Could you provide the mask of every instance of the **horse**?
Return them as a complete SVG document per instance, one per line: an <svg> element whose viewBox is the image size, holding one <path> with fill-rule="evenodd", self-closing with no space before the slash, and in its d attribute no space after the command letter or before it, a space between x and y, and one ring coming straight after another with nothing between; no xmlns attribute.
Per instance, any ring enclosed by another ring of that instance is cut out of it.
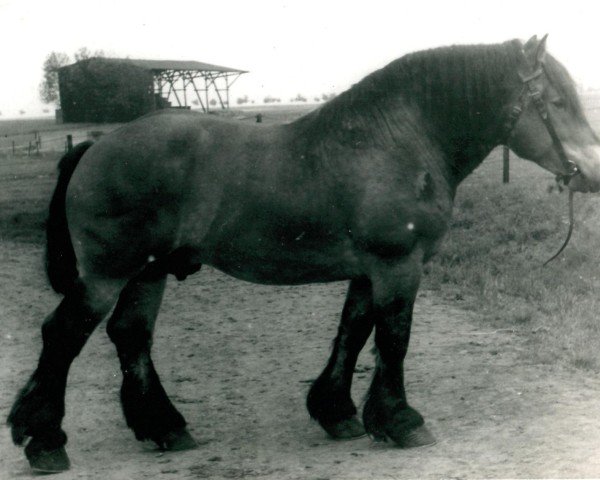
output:
<svg viewBox="0 0 600 480"><path fill-rule="evenodd" d="M565 67L546 51L546 37L527 41L514 40L492 45L449 46L407 54L376 71L319 108L290 123L273 125L248 123L185 111L166 111L139 118L93 143L80 144L60 160L57 184L48 210L46 270L52 287L65 296L42 326L43 346L37 367L17 397L7 419L15 445L25 445L24 453L34 471L60 472L70 468L62 422L68 369L97 325L110 313L106 331L116 347L123 375L121 400L124 417L138 440L153 440L163 451L197 448L183 418L166 394L151 359L152 335L168 274L183 279L207 264L240 279L263 284L287 285L348 280L349 289L328 363L310 388L306 404L311 417L334 439L349 439L368 434L375 440L389 440L404 448L433 444L435 440L420 413L407 402L403 365L409 342L413 308L424 264L435 254L448 228L457 187L497 145L507 145L518 155L558 175L573 192L600 191L600 141L587 122L573 83ZM350 392L358 354L374 329L376 366L360 421Z"/></svg>

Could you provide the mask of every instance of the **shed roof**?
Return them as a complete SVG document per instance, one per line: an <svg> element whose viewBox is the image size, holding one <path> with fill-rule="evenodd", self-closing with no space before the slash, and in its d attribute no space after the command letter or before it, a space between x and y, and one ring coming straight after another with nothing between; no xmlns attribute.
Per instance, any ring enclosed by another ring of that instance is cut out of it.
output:
<svg viewBox="0 0 600 480"><path fill-rule="evenodd" d="M112 58L105 58L103 60L119 62L129 62L141 68L157 72L172 70L205 71L227 73L246 73L248 71L196 61L172 60L156 60Z"/></svg>
<svg viewBox="0 0 600 480"><path fill-rule="evenodd" d="M227 72L236 73L247 73L246 71L197 61L171 60L154 60L130 59L129 61L142 68L158 71L171 70L184 70L207 71Z"/></svg>

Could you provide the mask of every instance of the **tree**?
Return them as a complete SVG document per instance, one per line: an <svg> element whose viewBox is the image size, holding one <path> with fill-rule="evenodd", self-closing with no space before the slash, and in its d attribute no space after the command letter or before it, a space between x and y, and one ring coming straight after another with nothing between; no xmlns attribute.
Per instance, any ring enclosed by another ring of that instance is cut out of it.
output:
<svg viewBox="0 0 600 480"><path fill-rule="evenodd" d="M77 62L91 58L98 57L102 58L106 56L105 55L103 50L97 50L93 53L86 47L81 47L74 55L75 62Z"/></svg>
<svg viewBox="0 0 600 480"><path fill-rule="evenodd" d="M267 104L272 103L280 103L281 101L281 99L279 98L273 97L269 95L263 99L263 103Z"/></svg>
<svg viewBox="0 0 600 480"><path fill-rule="evenodd" d="M58 70L62 67L70 63L70 59L67 54L60 52L52 52L47 56L43 66L43 79L39 87L40 98L45 103L53 103L58 106L60 102L58 76ZM92 53L87 47L82 47L74 53L75 62L88 59L94 57L104 57L104 51L98 50Z"/></svg>
<svg viewBox="0 0 600 480"><path fill-rule="evenodd" d="M51 52L46 58L43 65L43 79L39 87L39 91L41 99L44 103L52 103L59 104L58 73L59 68L66 65L70 62L68 55L60 52Z"/></svg>
<svg viewBox="0 0 600 480"><path fill-rule="evenodd" d="M298 93L296 97L291 99L291 102L305 102L307 101L306 97Z"/></svg>

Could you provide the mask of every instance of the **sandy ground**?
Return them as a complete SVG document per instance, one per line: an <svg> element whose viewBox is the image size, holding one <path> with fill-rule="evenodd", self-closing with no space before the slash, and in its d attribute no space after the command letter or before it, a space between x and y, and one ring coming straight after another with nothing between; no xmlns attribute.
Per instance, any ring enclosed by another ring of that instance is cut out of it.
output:
<svg viewBox="0 0 600 480"><path fill-rule="evenodd" d="M347 442L332 442L308 416L304 404L309 385L326 363L345 293L345 283L299 287L268 287L239 282L207 267L184 283L170 282L157 328L154 359L167 391L189 422L189 428L201 444L197 450L178 453L160 453L150 444L138 443L125 424L118 401L120 373L115 351L101 325L73 366L69 380L65 426L73 469L52 479L175 479L186 478L323 479L600 477L600 379L591 373L560 370L551 365L533 365L526 354L532 332L493 329L474 313L464 310L451 294L422 291L415 312L413 339L407 365L407 387L411 403L423 413L439 443L422 449L402 450L365 438ZM0 413L5 419L15 394L33 369L40 347L40 322L59 300L47 286L41 270L41 248L3 241L0 245L0 313ZM7 428L0 433L0 478L28 478L30 474L22 452L11 443ZM354 388L354 399L361 405L373 367L373 356L367 347L359 360Z"/></svg>

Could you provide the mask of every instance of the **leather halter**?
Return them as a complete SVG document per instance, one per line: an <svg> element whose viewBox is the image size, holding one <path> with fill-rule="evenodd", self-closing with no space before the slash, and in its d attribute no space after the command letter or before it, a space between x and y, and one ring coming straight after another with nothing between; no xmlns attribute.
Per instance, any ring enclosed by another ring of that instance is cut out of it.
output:
<svg viewBox="0 0 600 480"><path fill-rule="evenodd" d="M552 140L554 148L559 158L566 173L557 176L557 179L561 180L566 184L576 175L581 174L577 166L573 161L569 160L562 144L557 134L542 97L541 91L537 88L534 81L545 73L544 62L539 62L538 66L533 72L528 75L519 72L519 76L523 84L517 105L513 106L506 123L506 132L509 139L515 126L526 106L527 101L531 101L535 107ZM523 51L520 52L526 65L527 61Z"/></svg>

